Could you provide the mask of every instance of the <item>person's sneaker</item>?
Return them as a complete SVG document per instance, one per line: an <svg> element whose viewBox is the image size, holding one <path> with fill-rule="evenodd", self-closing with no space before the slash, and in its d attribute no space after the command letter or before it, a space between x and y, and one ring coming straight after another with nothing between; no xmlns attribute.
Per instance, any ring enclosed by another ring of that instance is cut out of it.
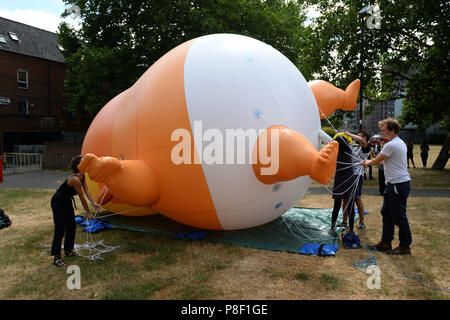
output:
<svg viewBox="0 0 450 320"><path fill-rule="evenodd" d="M366 227L364 223L362 222L360 222L357 227L357 229L362 231L366 229Z"/></svg>
<svg viewBox="0 0 450 320"><path fill-rule="evenodd" d="M337 236L337 235L336 231L334 227L332 227L328 232L329 235L333 236Z"/></svg>
<svg viewBox="0 0 450 320"><path fill-rule="evenodd" d="M384 252L391 251L392 249L391 243L389 243L381 241L377 244L373 245L369 245L368 248L371 249L376 249L377 251Z"/></svg>
<svg viewBox="0 0 450 320"><path fill-rule="evenodd" d="M399 246L398 247L392 250L386 251L387 254L398 255L411 255L411 251L409 246L405 247Z"/></svg>
<svg viewBox="0 0 450 320"><path fill-rule="evenodd" d="M335 226L340 228L342 228L340 227L347 228L347 223L342 222L337 225Z"/></svg>

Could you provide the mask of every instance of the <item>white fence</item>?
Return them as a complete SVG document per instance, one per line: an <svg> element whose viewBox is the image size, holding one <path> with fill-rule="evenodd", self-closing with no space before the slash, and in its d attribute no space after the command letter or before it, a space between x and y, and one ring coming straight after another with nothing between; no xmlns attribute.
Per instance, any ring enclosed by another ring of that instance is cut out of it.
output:
<svg viewBox="0 0 450 320"><path fill-rule="evenodd" d="M3 174L21 173L33 171L38 171L43 169L43 155L35 153L4 153L2 157L3 159Z"/></svg>

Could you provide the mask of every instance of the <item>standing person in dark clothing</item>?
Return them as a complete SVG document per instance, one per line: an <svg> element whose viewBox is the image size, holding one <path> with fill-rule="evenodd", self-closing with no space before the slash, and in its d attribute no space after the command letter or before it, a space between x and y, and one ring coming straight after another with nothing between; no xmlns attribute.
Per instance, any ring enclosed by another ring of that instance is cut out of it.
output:
<svg viewBox="0 0 450 320"><path fill-rule="evenodd" d="M336 236L335 227L346 227L347 223L344 221L337 225L336 224L339 212L342 204L344 211L344 216L349 216L349 227L350 231L353 231L354 223L354 203L356 194L356 190L359 177L354 172L354 166L352 158L352 147L351 149L352 139L348 136L339 132L333 139L339 143L339 150L337 160L337 166L334 181L333 193L334 205L332 216L331 227L328 233Z"/></svg>
<svg viewBox="0 0 450 320"><path fill-rule="evenodd" d="M368 159L369 154L371 149L371 146L368 141L370 138L369 134L363 130L359 130L358 135L354 135L348 132L345 133L356 141L357 145L353 146L353 151L354 155L353 160L354 163L358 163L362 160ZM356 204L358 209L359 219L358 230L365 230L364 215L364 206L362 200L362 193L363 177L365 174L365 170L363 170L361 165L353 167L359 176L358 186L355 198ZM344 222L348 218L344 215ZM358 161L357 159L362 159Z"/></svg>
<svg viewBox="0 0 450 320"><path fill-rule="evenodd" d="M383 224L381 241L377 244L369 247L389 254L402 255L411 255L410 246L412 242L412 236L406 212L407 200L410 190L410 176L407 169L407 160L406 158L407 148L405 144L398 136L400 125L396 119L386 119L379 122L382 134L388 141L384 146L380 154L374 160L366 160L361 163L365 166L378 164L382 161L384 161L386 183L386 189L384 195L384 201L381 211ZM392 250L391 242L394 238L394 228L396 224L399 229L399 238L400 242L398 247Z"/></svg>
<svg viewBox="0 0 450 320"><path fill-rule="evenodd" d="M423 165L423 168L426 168L428 156L429 148L430 147L426 144L425 140L423 140L420 146L420 153Z"/></svg>
<svg viewBox="0 0 450 320"><path fill-rule="evenodd" d="M408 164L407 168L410 168L409 164L409 160L411 160L412 163L414 168L416 168L413 157L413 148L414 146L411 140L412 139L408 139L406 144L407 148L407 160Z"/></svg>
<svg viewBox="0 0 450 320"><path fill-rule="evenodd" d="M373 176L373 171L372 166L370 166L368 167L369 171L369 175L368 179L365 172L364 174L364 180L375 180L375 178ZM368 160L370 160L374 158L375 156L373 151L370 151L368 156ZM373 142L369 142L369 146L370 150L374 147Z"/></svg>
<svg viewBox="0 0 450 320"><path fill-rule="evenodd" d="M381 196L383 196L385 188L385 184L384 165L382 161L379 165L378 163L378 170L379 188L379 192ZM375 158L378 156L382 149L382 145L380 140L377 140L375 144L374 151Z"/></svg>
<svg viewBox="0 0 450 320"><path fill-rule="evenodd" d="M53 213L53 218L55 226L51 254L54 258L53 265L60 267L65 267L66 263L61 258L61 244L63 236L64 238L64 249L66 257L76 256L77 254L74 250L74 245L76 229L74 210L72 203L74 202L73 196L78 195L89 219L94 218L84 196L83 190L97 211L100 207L93 199L85 183L84 172L78 170L77 166L81 163L82 156L76 156L71 161L70 167L73 173L58 189L51 199L51 205Z"/></svg>

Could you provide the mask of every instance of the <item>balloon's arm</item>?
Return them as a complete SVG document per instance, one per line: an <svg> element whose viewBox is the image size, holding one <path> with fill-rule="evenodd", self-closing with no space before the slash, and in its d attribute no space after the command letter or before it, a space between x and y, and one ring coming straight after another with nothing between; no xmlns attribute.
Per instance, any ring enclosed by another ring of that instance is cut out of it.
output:
<svg viewBox="0 0 450 320"><path fill-rule="evenodd" d="M284 126L272 126L263 132L257 140L253 152L253 170L256 178L265 184L273 184L282 181L292 180L298 177L308 175L313 179L323 184L327 184L334 175L336 170L336 164L339 145L337 141L332 141L326 145L318 152L308 139L300 133L288 128Z"/></svg>
<svg viewBox="0 0 450 320"><path fill-rule="evenodd" d="M147 163L141 160L121 160L111 157L98 157L93 154L86 154L77 168L81 171L88 172L90 179L99 183L105 183L106 187L101 190L98 197L103 204L114 198L120 201L131 205L140 206L147 206L155 203L159 201L160 194L159 183L153 171Z"/></svg>
<svg viewBox="0 0 450 320"><path fill-rule="evenodd" d="M348 85L345 91L336 87L328 82L321 80L315 80L308 83L315 97L318 106L321 119L330 116L335 110L340 109L347 111L355 110L360 87L360 80L357 79Z"/></svg>

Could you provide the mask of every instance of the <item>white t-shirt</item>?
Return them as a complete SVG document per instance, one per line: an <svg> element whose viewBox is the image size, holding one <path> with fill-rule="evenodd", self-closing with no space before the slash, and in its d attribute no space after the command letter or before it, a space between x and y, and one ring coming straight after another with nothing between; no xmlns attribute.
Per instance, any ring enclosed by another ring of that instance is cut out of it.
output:
<svg viewBox="0 0 450 320"><path fill-rule="evenodd" d="M405 143L397 136L385 144L381 152L381 153L389 157L384 160L384 169L385 179L386 183L400 183L410 181L410 176L407 170L407 148Z"/></svg>

